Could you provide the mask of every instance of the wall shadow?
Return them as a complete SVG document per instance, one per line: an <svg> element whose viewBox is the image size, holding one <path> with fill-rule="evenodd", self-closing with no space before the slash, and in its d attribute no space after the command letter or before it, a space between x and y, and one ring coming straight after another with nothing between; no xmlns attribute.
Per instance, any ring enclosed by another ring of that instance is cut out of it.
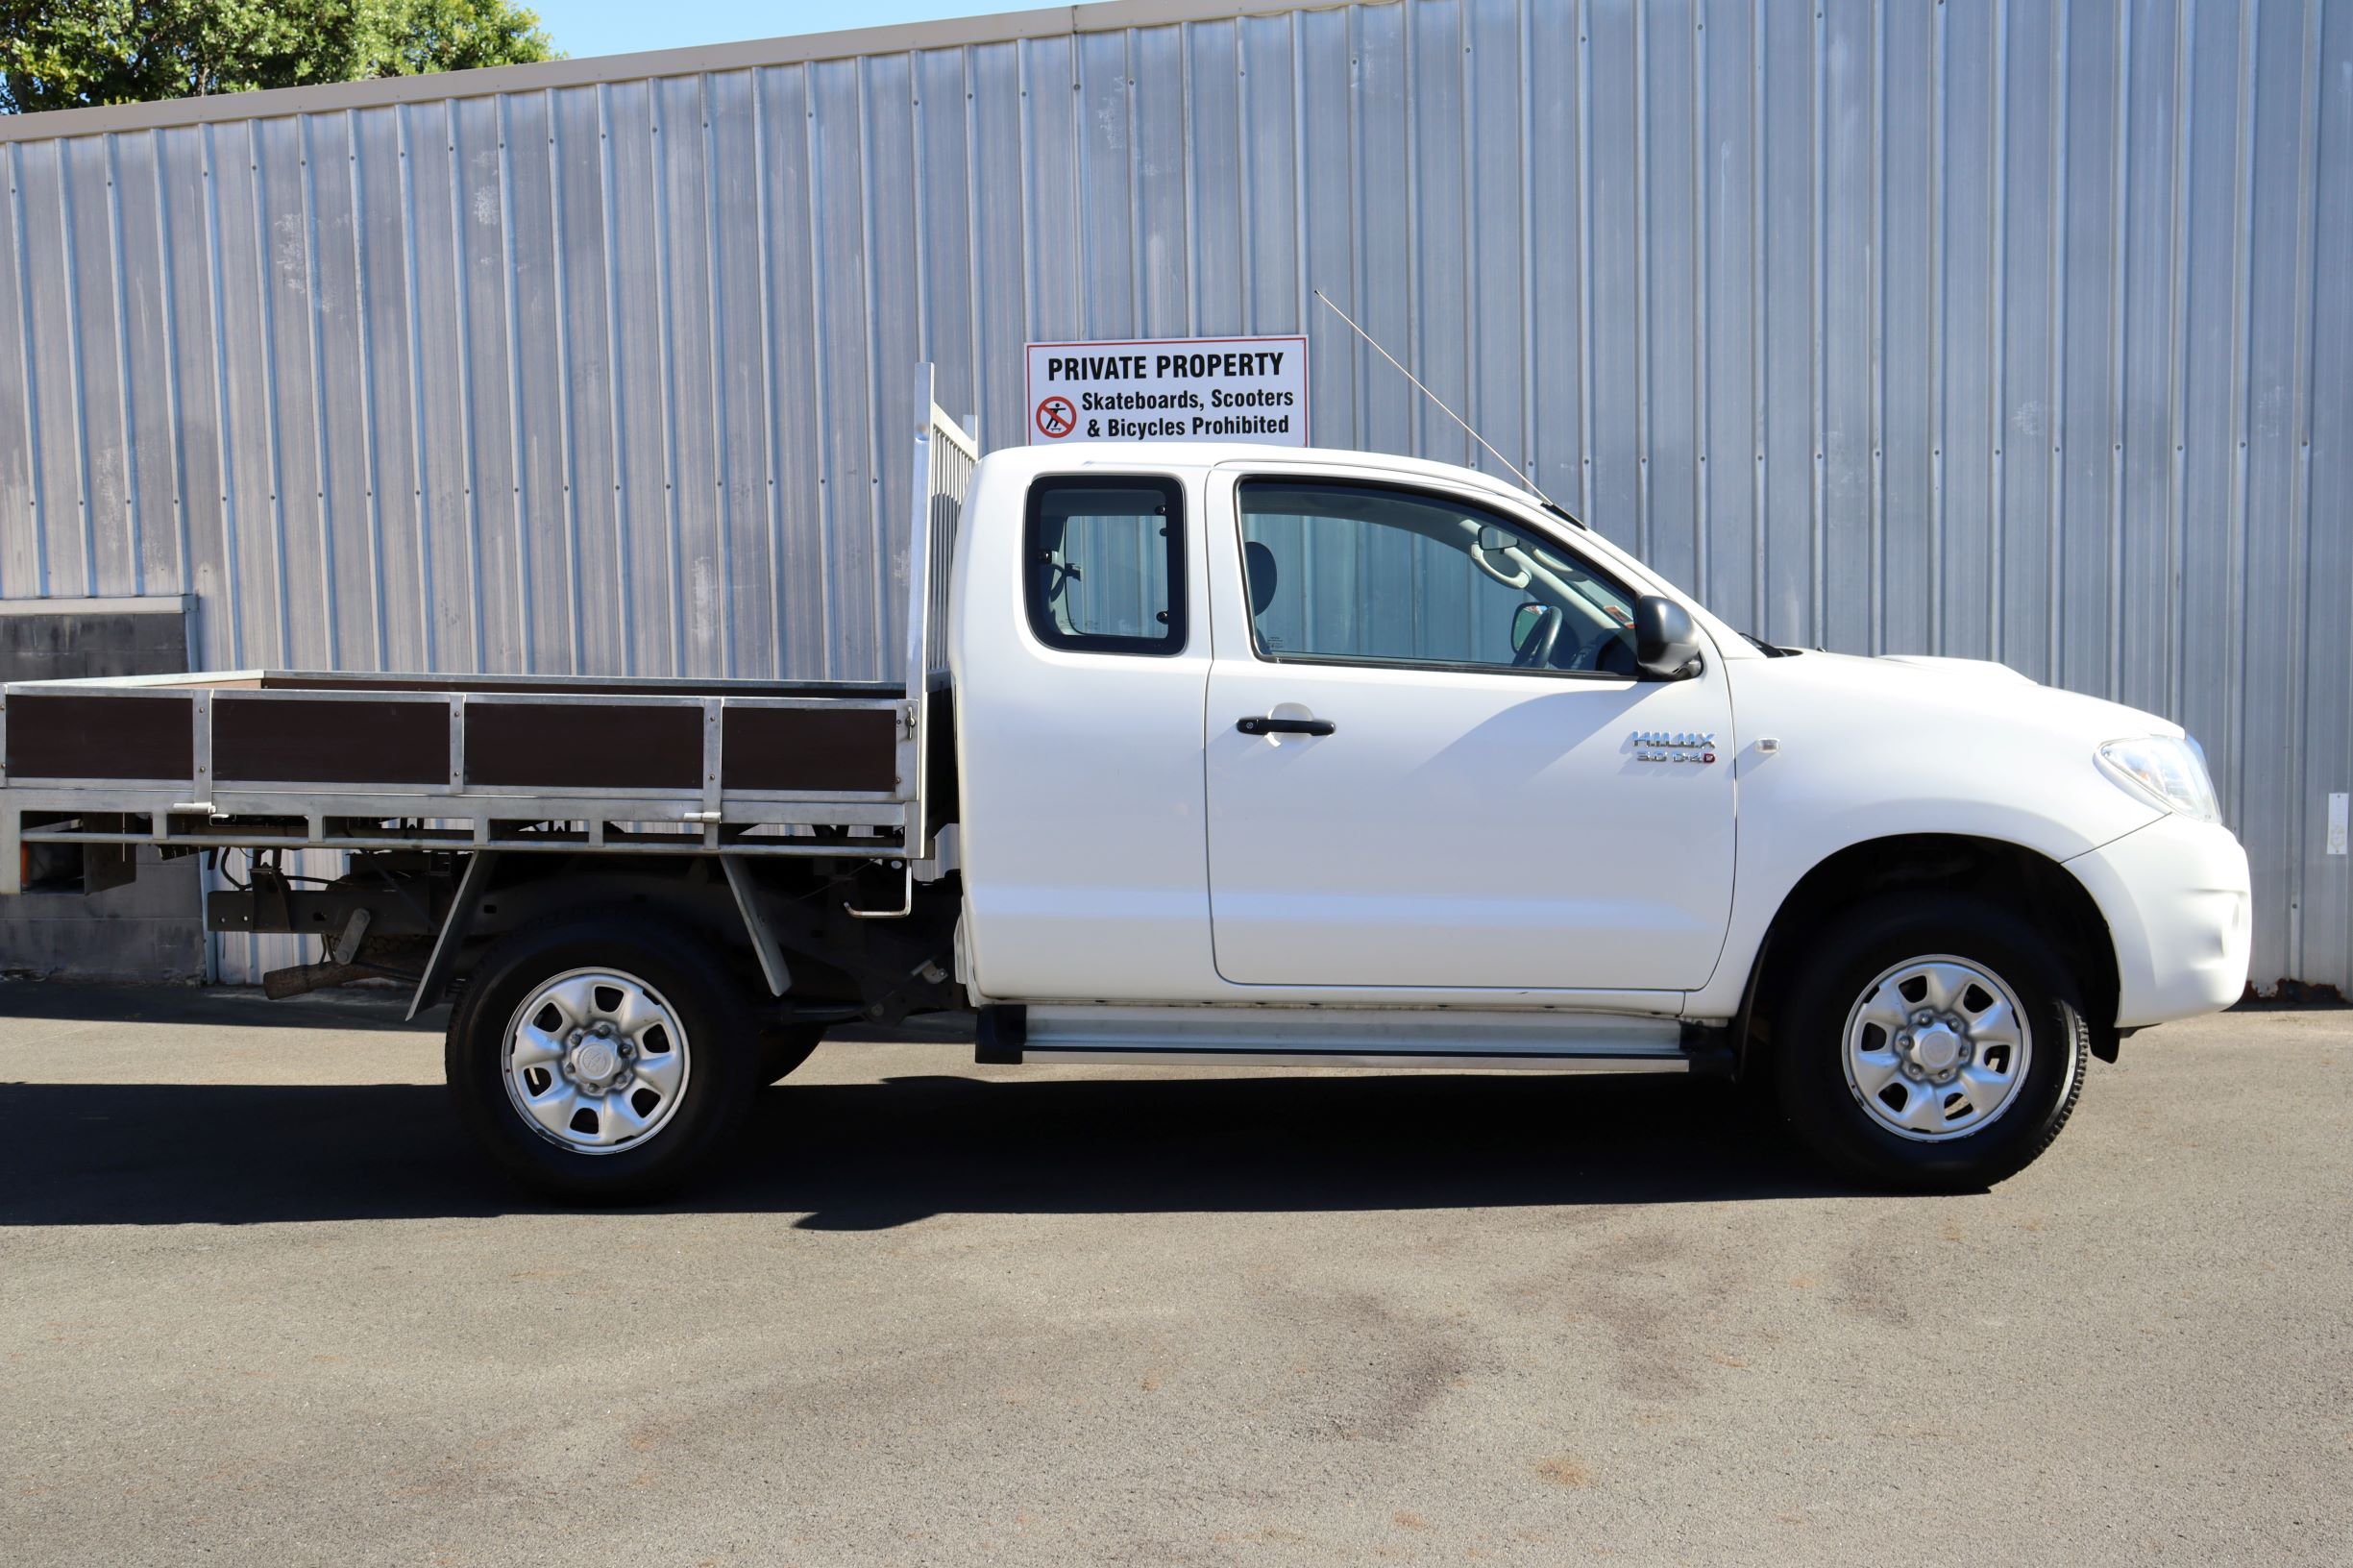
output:
<svg viewBox="0 0 2353 1568"><path fill-rule="evenodd" d="M877 1084L789 1084L761 1094L741 1149L668 1211L779 1213L809 1229L877 1230L946 1213L1113 1213L1202 1211L1258 1213L1687 1202L1826 1195L1851 1190L1822 1173L1787 1139L1762 1098L1721 1084L1663 1079L1419 1073L1344 1078L1192 1078L993 1081L955 1075L903 1077ZM0 1084L0 1225L217 1223L467 1216L551 1211L484 1164L454 1124L442 1088L417 1085L290 1087Z"/></svg>

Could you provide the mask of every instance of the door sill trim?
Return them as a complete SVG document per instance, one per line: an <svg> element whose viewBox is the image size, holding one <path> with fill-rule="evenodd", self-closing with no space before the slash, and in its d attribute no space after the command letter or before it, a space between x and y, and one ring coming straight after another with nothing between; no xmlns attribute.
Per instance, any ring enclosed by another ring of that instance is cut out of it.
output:
<svg viewBox="0 0 2353 1568"><path fill-rule="evenodd" d="M1011 1058L1016 1065L1048 1065L1415 1068L1465 1071L1528 1070L1574 1073L1689 1073L1704 1062L1679 1051L1608 1054L1588 1052L1488 1054L1371 1051L1360 1049L1295 1049L1275 1051L1244 1048L1116 1046L1084 1043L1042 1045L1031 1042Z"/></svg>

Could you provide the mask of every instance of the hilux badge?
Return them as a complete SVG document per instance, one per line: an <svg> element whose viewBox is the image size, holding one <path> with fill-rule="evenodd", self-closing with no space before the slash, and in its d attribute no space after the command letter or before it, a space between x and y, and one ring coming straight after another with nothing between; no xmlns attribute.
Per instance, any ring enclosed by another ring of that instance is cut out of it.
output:
<svg viewBox="0 0 2353 1568"><path fill-rule="evenodd" d="M1674 763L1712 764L1716 759L1713 733L1636 731L1629 738L1636 760Z"/></svg>

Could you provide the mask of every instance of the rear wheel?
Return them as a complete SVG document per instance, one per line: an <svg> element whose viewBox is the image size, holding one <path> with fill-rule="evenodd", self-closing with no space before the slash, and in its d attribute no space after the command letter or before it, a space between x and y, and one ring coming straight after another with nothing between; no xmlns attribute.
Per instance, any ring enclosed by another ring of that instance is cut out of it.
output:
<svg viewBox="0 0 2353 1568"><path fill-rule="evenodd" d="M1808 1143L1832 1164L1874 1184L1919 1190L1970 1190L2003 1180L2032 1162L2056 1138L2081 1092L2089 1040L2078 990L2040 933L2000 908L1967 897L1904 894L1861 904L1835 920L1804 953L1775 1028L1777 1089L1785 1115Z"/></svg>
<svg viewBox="0 0 2353 1568"><path fill-rule="evenodd" d="M637 914L567 917L515 932L487 953L454 1009L445 1045L447 1077L459 1116L498 1164L532 1188L573 1202L638 1202L672 1190L729 1141L747 1107L760 1063L757 1031L739 984L690 940Z"/></svg>

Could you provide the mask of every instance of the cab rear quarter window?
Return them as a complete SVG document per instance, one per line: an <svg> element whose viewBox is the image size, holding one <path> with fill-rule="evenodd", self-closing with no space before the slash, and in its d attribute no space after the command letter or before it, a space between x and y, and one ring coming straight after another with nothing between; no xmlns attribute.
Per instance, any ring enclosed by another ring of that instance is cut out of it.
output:
<svg viewBox="0 0 2353 1568"><path fill-rule="evenodd" d="M1046 646L1070 651L1165 657L1183 651L1187 639L1184 496L1180 481L1164 476L1042 476L1029 489L1024 527L1024 599L1030 630Z"/></svg>

